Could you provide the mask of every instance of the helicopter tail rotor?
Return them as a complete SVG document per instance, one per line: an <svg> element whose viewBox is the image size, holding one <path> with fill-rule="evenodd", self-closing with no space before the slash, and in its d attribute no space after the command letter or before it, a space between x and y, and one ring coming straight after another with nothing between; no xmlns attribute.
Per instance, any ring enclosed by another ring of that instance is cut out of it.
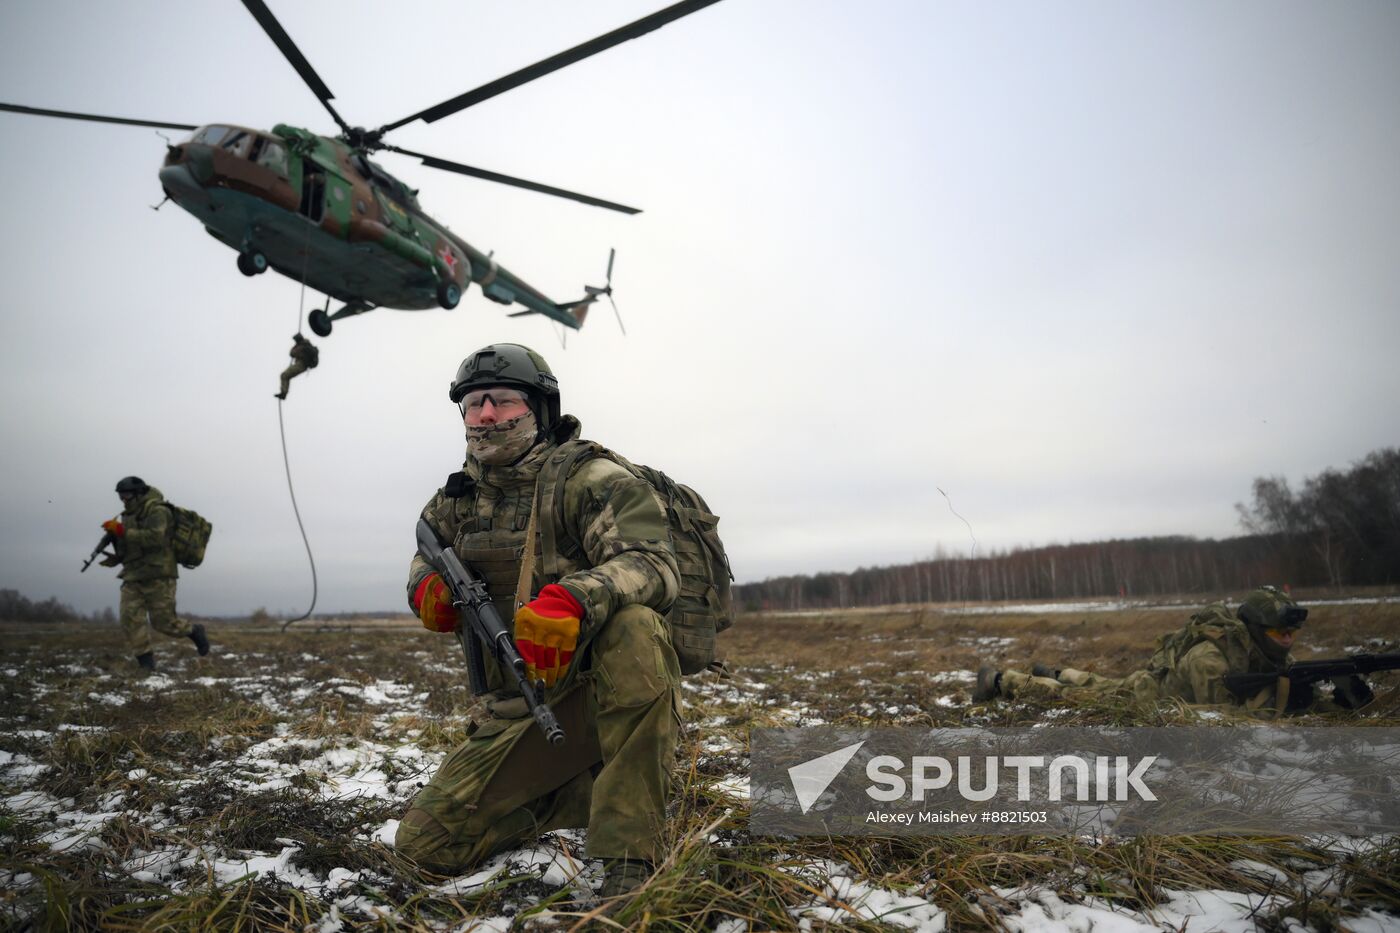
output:
<svg viewBox="0 0 1400 933"><path fill-rule="evenodd" d="M612 306L621 331L625 337L626 333L617 305L612 296L613 287L611 279L616 251L611 248L604 286L584 285L585 296L571 302L554 304L522 284L519 291L509 293L509 298L501 303L509 304L515 300L526 306L523 310L508 313L508 317L522 317L538 314L543 315L571 329L581 329L591 307L601 297L606 296Z"/></svg>
<svg viewBox="0 0 1400 933"><path fill-rule="evenodd" d="M621 332L625 337L626 333L619 310L612 296L612 274L615 258L615 248L610 248L610 252L605 279L605 285L601 287L585 285L584 289L588 297L582 300L577 307L585 310L587 305L592 303L600 297L606 296L613 308ZM580 325L583 318L579 318Z"/></svg>
<svg viewBox="0 0 1400 933"><path fill-rule="evenodd" d="M623 336L626 336L626 331L620 313L616 304L611 295L609 295L608 299L613 309L621 332Z"/></svg>

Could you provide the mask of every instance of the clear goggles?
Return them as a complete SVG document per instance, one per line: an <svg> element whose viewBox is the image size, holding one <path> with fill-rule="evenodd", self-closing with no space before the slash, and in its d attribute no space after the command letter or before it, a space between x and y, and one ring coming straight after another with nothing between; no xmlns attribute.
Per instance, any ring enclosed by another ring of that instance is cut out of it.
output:
<svg viewBox="0 0 1400 933"><path fill-rule="evenodd" d="M464 417L468 420L481 416L488 402L503 420L521 415L529 408L528 396L524 391L507 387L494 386L468 392L460 401L459 406Z"/></svg>

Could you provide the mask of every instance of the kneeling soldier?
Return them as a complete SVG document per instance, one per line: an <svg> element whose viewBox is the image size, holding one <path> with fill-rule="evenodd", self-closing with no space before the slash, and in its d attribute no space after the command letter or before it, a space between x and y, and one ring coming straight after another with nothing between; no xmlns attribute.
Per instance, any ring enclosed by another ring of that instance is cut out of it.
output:
<svg viewBox="0 0 1400 933"><path fill-rule="evenodd" d="M587 855L605 861L604 897L626 893L647 879L657 859L679 726L679 666L662 615L678 595L678 571L662 503L650 485L604 455L581 460L563 477L563 515L536 514L535 502L556 502L541 473L562 443L579 436L578 419L561 415L557 381L540 355L517 344L496 344L476 352L462 362L448 396L461 407L467 438L467 462L428 503L421 516L484 581L503 619L514 619L514 638L532 681L540 680L568 739L549 746L529 716L523 699L489 656L485 657L489 689L475 709L466 742L449 755L400 822L394 845L424 868L444 874L461 873L491 855L558 828L588 827ZM419 556L414 556L408 582L409 603L431 631L452 633L461 623L442 578ZM551 485L562 468L543 472Z"/></svg>

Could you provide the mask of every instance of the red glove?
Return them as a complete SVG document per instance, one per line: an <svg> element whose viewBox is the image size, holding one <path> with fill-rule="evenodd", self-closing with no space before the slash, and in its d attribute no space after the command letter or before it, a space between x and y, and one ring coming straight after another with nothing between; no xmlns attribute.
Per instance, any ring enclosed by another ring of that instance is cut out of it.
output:
<svg viewBox="0 0 1400 933"><path fill-rule="evenodd" d="M122 522L116 519L111 519L102 523L103 529L117 537L124 537L124 526Z"/></svg>
<svg viewBox="0 0 1400 933"><path fill-rule="evenodd" d="M425 628L431 631L441 633L451 633L456 631L460 624L458 613L453 604L451 594L439 573L432 573L421 582L416 589L413 598L413 604Z"/></svg>
<svg viewBox="0 0 1400 933"><path fill-rule="evenodd" d="M546 686L552 686L563 674L575 653L581 620L584 614L583 607L568 590L557 584L550 584L543 587L535 599L519 608L515 615L515 638L518 650L527 667L527 676L532 680L543 680Z"/></svg>

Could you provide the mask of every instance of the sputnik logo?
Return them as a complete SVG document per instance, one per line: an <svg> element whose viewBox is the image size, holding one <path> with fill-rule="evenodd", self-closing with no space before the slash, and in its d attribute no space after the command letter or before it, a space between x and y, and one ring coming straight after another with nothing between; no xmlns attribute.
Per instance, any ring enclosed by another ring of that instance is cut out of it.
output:
<svg viewBox="0 0 1400 933"><path fill-rule="evenodd" d="M848 763L858 750L866 743L862 740L856 743L789 768L788 773L802 813L806 814Z"/></svg>

